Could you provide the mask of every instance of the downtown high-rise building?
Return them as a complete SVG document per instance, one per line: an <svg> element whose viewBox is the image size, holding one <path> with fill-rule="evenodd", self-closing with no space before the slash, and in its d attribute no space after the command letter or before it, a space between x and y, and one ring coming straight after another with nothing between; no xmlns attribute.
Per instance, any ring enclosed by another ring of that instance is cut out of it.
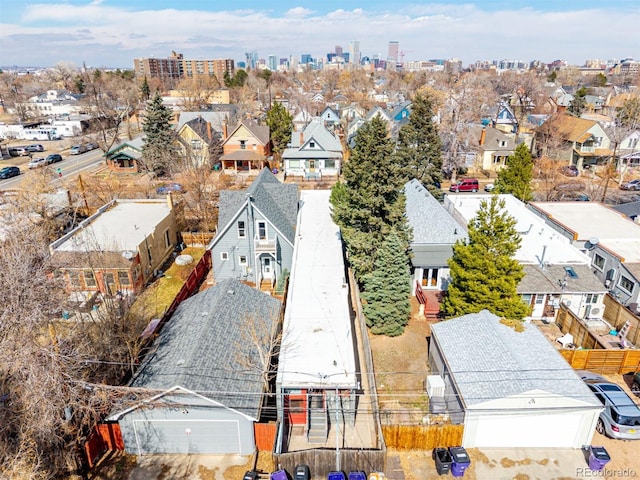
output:
<svg viewBox="0 0 640 480"><path fill-rule="evenodd" d="M272 54L268 56L268 60L267 67L272 72L277 70L277 60L276 55Z"/></svg>
<svg viewBox="0 0 640 480"><path fill-rule="evenodd" d="M349 50L349 54L350 62L354 64L359 65L361 60L361 55L359 45L359 41L352 41L350 44Z"/></svg>
<svg viewBox="0 0 640 480"><path fill-rule="evenodd" d="M388 49L387 62L391 62L395 64L399 63L398 62L399 56L399 42L397 41L390 41L388 45Z"/></svg>

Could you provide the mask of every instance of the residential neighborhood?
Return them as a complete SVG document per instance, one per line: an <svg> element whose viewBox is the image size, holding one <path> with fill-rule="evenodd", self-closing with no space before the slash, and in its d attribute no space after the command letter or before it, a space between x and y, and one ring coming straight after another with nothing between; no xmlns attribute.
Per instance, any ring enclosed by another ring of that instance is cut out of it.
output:
<svg viewBox="0 0 640 480"><path fill-rule="evenodd" d="M640 473L640 61L629 58L583 62L494 60L465 64L457 58L408 61L411 50L390 39L386 58L362 55L359 40L319 56L260 57L254 49L242 58L193 58L176 47L167 57L131 57L132 69L83 66L0 67L0 249L5 295L0 307L0 419L0 477L10 479L81 479L408 480L450 475L474 479L632 477Z"/></svg>

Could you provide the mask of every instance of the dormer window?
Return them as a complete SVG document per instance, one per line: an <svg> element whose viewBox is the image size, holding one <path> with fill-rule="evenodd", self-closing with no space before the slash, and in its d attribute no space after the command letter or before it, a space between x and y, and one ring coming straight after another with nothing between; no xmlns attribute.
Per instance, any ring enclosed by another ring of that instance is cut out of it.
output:
<svg viewBox="0 0 640 480"><path fill-rule="evenodd" d="M309 144L310 149L311 148L315 148L315 142L311 141Z"/></svg>
<svg viewBox="0 0 640 480"><path fill-rule="evenodd" d="M240 149L246 149L246 140L241 140L239 141L240 145Z"/></svg>

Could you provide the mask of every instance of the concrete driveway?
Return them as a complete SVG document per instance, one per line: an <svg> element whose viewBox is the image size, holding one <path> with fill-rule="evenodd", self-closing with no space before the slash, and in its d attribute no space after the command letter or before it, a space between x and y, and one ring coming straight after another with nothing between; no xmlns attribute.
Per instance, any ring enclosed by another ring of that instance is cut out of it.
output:
<svg viewBox="0 0 640 480"><path fill-rule="evenodd" d="M244 466L251 460L251 456L228 455L146 455L138 457L137 466L130 472L129 480L168 480L172 479L181 480L223 480L223 473L230 466Z"/></svg>

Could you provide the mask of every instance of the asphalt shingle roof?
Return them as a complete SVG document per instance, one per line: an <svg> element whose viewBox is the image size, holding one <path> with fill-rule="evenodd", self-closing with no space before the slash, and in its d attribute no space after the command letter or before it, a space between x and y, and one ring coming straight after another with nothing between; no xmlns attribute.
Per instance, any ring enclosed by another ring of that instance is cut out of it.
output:
<svg viewBox="0 0 640 480"><path fill-rule="evenodd" d="M406 214L409 224L413 231L413 237L412 244L454 244L457 240L467 238L466 229L454 219L451 215L428 191L417 179L413 179L405 184L404 189L406 200Z"/></svg>
<svg viewBox="0 0 640 480"><path fill-rule="evenodd" d="M155 350L136 374L129 386L163 390L179 386L207 397L253 418L258 418L263 389L263 378L259 369L258 348L252 335L255 331L262 342L267 332L273 332L278 318L282 302L234 279L228 279L182 302L161 332L154 346Z"/></svg>
<svg viewBox="0 0 640 480"><path fill-rule="evenodd" d="M561 355L534 325L524 323L524 331L520 332L500 323L500 318L487 310L478 313L466 315L454 319L433 324L431 331L439 346L462 401L466 408L477 406L490 401L538 390L597 406L599 402Z"/></svg>

